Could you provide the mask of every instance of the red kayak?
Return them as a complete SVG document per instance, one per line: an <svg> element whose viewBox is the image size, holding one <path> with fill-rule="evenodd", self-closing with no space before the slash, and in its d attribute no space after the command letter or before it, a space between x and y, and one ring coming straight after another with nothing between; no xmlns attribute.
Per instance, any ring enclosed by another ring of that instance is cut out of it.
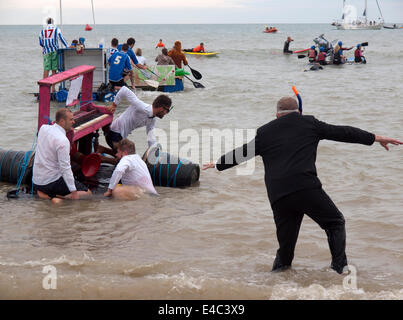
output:
<svg viewBox="0 0 403 320"><path fill-rule="evenodd" d="M294 51L292 52L295 53L302 53L310 50L310 48L308 48L306 49Z"/></svg>

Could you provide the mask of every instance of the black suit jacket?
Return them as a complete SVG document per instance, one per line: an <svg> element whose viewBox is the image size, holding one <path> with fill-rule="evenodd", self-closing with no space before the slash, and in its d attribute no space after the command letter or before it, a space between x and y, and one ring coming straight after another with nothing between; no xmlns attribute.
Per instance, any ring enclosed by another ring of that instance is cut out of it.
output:
<svg viewBox="0 0 403 320"><path fill-rule="evenodd" d="M297 191L321 187L321 183L318 177L315 164L318 144L320 140L324 139L352 143L371 145L375 142L375 135L366 131L349 126L338 126L319 121L315 117L292 112L268 123L257 129L257 133L255 139L221 157L217 162L216 168L221 171L232 167L257 155L262 156L265 169L265 182L269 199L272 204L280 198Z"/></svg>

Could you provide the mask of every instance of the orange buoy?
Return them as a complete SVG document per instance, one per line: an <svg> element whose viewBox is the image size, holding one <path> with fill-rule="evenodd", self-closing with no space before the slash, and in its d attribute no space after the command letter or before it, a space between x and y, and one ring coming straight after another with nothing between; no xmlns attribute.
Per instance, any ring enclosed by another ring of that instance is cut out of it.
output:
<svg viewBox="0 0 403 320"><path fill-rule="evenodd" d="M86 24L85 31L91 31L92 29L91 25L90 27L89 24Z"/></svg>

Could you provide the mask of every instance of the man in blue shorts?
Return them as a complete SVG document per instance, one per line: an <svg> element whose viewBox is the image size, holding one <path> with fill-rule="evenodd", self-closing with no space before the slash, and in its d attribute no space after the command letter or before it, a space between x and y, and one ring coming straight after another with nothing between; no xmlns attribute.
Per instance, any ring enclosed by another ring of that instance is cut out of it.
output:
<svg viewBox="0 0 403 320"><path fill-rule="evenodd" d="M129 48L127 44L123 44L121 51L116 52L107 60L110 66L109 71L109 81L112 86L114 90L119 90L121 87L126 86L125 79L126 76L129 75L131 80L131 86L133 89L134 81L134 75L130 61L130 59L127 53L128 49Z"/></svg>

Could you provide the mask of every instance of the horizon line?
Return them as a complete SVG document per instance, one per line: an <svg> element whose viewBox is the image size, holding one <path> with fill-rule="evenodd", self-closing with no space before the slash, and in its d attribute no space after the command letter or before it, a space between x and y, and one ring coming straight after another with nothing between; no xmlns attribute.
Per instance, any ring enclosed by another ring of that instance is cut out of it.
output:
<svg viewBox="0 0 403 320"><path fill-rule="evenodd" d="M113 23L98 23L96 24L88 23L90 25L227 25L246 24L244 25L255 24L271 25L278 24L330 24L334 21L330 22L276 22L272 23L264 22L256 22L222 23L162 23L119 23L121 24ZM0 23L0 26L41 26L44 24L4 24ZM72 26L76 25L78 26L82 25L86 25L87 23L70 23L66 24L62 24L65 26L72 25ZM384 22L384 24L393 23L403 23L401 22Z"/></svg>

